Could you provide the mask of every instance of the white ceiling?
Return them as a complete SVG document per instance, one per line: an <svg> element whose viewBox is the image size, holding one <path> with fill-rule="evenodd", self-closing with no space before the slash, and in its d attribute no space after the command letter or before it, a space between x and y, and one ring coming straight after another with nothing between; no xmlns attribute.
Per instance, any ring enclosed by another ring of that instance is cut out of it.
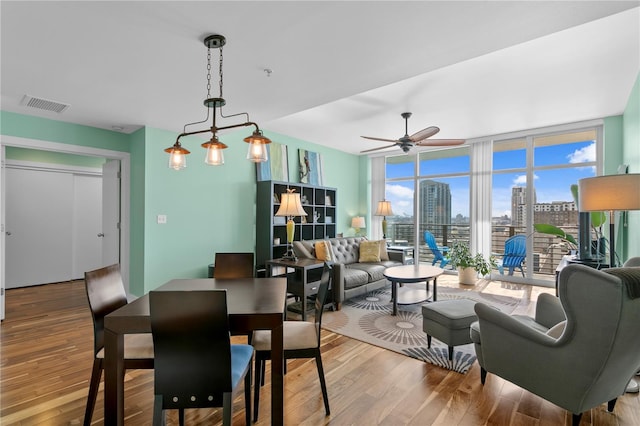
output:
<svg viewBox="0 0 640 426"><path fill-rule="evenodd" d="M404 135L403 111L414 112L409 122L409 134L433 124L441 128L438 138L471 138L621 114L640 69L640 1L450 1L404 1L184 2L121 1L117 2L1 1L1 109L108 129L121 126L127 134L145 125L180 133L184 124L202 120L207 112L201 102L206 96L206 48L202 41L207 34L220 33L227 38L224 54L225 115L246 111L261 128L352 153L385 144L359 138L364 135L394 139ZM19 105L25 94L72 105L59 115ZM217 50L213 50L212 95L218 96ZM231 119L217 123L223 125L238 122ZM264 68L274 70L269 77Z"/></svg>

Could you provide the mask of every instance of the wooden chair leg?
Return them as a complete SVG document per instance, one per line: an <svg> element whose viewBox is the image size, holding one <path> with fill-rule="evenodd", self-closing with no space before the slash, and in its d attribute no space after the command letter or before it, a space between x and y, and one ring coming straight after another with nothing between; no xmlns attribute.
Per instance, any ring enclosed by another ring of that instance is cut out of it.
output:
<svg viewBox="0 0 640 426"><path fill-rule="evenodd" d="M233 407L232 392L225 392L223 395L223 426L231 426L232 412Z"/></svg>
<svg viewBox="0 0 640 426"><path fill-rule="evenodd" d="M87 403L83 422L84 426L89 426L91 422L92 416L94 409L100 382L103 365L102 366L103 358L95 358L93 364L87 400Z"/></svg>
<svg viewBox="0 0 640 426"><path fill-rule="evenodd" d="M428 348L431 348L431 343L432 337L429 335L427 335L427 338Z"/></svg>
<svg viewBox="0 0 640 426"><path fill-rule="evenodd" d="M453 356L454 346L448 346L448 358L451 362L453 358Z"/></svg>
<svg viewBox="0 0 640 426"><path fill-rule="evenodd" d="M180 408L178 413L179 419L179 426L184 426L185 424L185 412L184 408Z"/></svg>
<svg viewBox="0 0 640 426"><path fill-rule="evenodd" d="M575 426L579 426L580 421L582 416L582 413L578 414L574 414L576 413L572 414L572 425Z"/></svg>
<svg viewBox="0 0 640 426"><path fill-rule="evenodd" d="M162 395L154 395L153 422L153 426L164 426L165 421L164 417L164 413L162 403Z"/></svg>
<svg viewBox="0 0 640 426"><path fill-rule="evenodd" d="M315 358L319 377L320 382L322 391L325 408L326 415L329 416L330 414L328 395L325 379L322 362L319 351Z"/></svg>
<svg viewBox="0 0 640 426"><path fill-rule="evenodd" d="M609 412L613 412L614 409L617 401L617 398L613 398L615 399L608 401L607 407L607 411Z"/></svg>
<svg viewBox="0 0 640 426"><path fill-rule="evenodd" d="M484 368L481 367L481 384L484 385L486 380L487 372Z"/></svg>
<svg viewBox="0 0 640 426"><path fill-rule="evenodd" d="M253 419L254 422L257 422L258 418L259 408L259 401L260 389L263 385L264 377L264 371L263 360L256 357L255 362L255 373L254 396Z"/></svg>
<svg viewBox="0 0 640 426"><path fill-rule="evenodd" d="M251 388L252 378L251 361L250 363L245 376L244 385L245 410L245 420L247 426L251 423Z"/></svg>

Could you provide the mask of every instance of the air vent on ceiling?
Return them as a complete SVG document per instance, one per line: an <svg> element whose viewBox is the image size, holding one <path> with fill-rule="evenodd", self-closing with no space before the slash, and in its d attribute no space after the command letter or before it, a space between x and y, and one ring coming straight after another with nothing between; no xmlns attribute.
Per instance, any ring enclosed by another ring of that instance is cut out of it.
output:
<svg viewBox="0 0 640 426"><path fill-rule="evenodd" d="M21 104L29 107L59 113L63 112L70 107L70 105L51 100L40 98L34 97L29 95L25 95L22 100Z"/></svg>

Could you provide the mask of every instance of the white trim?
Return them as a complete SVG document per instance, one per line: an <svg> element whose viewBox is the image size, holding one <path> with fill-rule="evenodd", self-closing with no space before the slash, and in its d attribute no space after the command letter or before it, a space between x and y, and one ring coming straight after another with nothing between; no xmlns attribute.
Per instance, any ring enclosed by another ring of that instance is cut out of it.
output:
<svg viewBox="0 0 640 426"><path fill-rule="evenodd" d="M129 293L130 231L130 196L131 174L130 154L126 152L116 151L70 144L25 138L6 135L0 135L0 146L8 146L34 149L80 155L92 156L120 160L121 164L121 239L120 243L121 257L121 267L122 275L126 291Z"/></svg>
<svg viewBox="0 0 640 426"><path fill-rule="evenodd" d="M103 171L99 168L86 167L73 165L54 163L47 163L10 159L5 160L5 166L8 168L19 169L23 169L43 171L67 173L101 176Z"/></svg>

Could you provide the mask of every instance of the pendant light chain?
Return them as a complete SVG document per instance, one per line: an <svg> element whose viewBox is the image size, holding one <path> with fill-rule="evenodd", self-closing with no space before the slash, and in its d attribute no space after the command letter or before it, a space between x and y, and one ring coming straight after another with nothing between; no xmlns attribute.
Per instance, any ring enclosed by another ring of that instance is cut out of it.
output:
<svg viewBox="0 0 640 426"><path fill-rule="evenodd" d="M220 46L219 51L219 97L223 99L223 46Z"/></svg>
<svg viewBox="0 0 640 426"><path fill-rule="evenodd" d="M212 98L211 97L210 93L211 87L211 48L208 48L207 53L207 95L206 99Z"/></svg>

